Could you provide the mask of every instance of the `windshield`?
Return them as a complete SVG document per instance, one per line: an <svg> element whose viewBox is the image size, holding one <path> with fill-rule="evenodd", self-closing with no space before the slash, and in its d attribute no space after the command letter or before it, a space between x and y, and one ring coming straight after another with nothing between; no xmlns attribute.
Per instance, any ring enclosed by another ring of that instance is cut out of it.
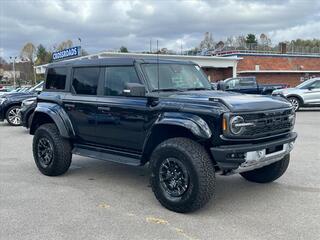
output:
<svg viewBox="0 0 320 240"><path fill-rule="evenodd" d="M151 86L151 91L162 91L171 90L175 91L194 90L207 90L211 89L211 85L205 75L202 71L199 66L195 65L187 64L142 64L142 67L148 79ZM159 87L158 84L158 77L159 79Z"/></svg>
<svg viewBox="0 0 320 240"><path fill-rule="evenodd" d="M37 91L38 88L41 88L42 90L43 86L43 82L40 82L40 83L31 88L30 88L28 92L32 93L33 92Z"/></svg>
<svg viewBox="0 0 320 240"><path fill-rule="evenodd" d="M306 81L305 81L297 86L296 87L296 88L303 89L309 87L307 86L311 84L317 79L310 79Z"/></svg>

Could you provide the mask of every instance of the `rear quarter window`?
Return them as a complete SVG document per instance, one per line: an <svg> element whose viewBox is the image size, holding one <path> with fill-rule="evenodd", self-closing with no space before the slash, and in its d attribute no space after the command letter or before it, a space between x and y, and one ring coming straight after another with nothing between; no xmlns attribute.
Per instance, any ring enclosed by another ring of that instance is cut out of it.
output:
<svg viewBox="0 0 320 240"><path fill-rule="evenodd" d="M48 71L46 80L45 89L50 90L64 90L66 85L67 69L68 68L60 67L58 68L49 68Z"/></svg>

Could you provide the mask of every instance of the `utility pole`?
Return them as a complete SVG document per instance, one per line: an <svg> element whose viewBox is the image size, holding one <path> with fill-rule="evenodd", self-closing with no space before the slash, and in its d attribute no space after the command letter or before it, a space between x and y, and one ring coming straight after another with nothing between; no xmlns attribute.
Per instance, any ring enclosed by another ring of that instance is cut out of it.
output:
<svg viewBox="0 0 320 240"><path fill-rule="evenodd" d="M13 62L12 61L13 65L13 72L14 84L14 88L16 88L16 82L15 67L15 61L17 58L17 56L13 57L10 56L10 60L11 58Z"/></svg>
<svg viewBox="0 0 320 240"><path fill-rule="evenodd" d="M150 48L149 53L152 53L152 39L150 39Z"/></svg>
<svg viewBox="0 0 320 240"><path fill-rule="evenodd" d="M82 56L81 42L82 42L81 38L79 37L78 37L80 48L80 56Z"/></svg>

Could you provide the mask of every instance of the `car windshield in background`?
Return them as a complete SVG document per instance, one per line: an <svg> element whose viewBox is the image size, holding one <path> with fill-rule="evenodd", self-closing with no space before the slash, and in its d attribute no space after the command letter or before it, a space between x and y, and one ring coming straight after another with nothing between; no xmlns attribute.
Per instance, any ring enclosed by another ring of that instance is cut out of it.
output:
<svg viewBox="0 0 320 240"><path fill-rule="evenodd" d="M142 67L148 79L151 86L151 91L173 91L196 90L208 90L212 88L208 80L202 72L199 66L188 64L142 64ZM159 80L159 87L158 84L158 78Z"/></svg>
<svg viewBox="0 0 320 240"><path fill-rule="evenodd" d="M36 91L36 89L41 88L42 90L43 86L43 82L42 82L38 84L28 90L28 92L32 93Z"/></svg>

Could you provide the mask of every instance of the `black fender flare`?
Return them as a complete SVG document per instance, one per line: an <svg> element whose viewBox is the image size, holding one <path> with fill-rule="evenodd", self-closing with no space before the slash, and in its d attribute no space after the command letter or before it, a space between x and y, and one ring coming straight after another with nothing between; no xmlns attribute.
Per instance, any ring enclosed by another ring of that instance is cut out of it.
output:
<svg viewBox="0 0 320 240"><path fill-rule="evenodd" d="M39 119L41 123L41 117L44 115L48 116L55 124L57 127L62 137L67 138L71 138L75 137L75 132L70 119L69 117L63 108L59 105L55 103L43 103L39 102L34 112L30 128L30 134L34 134L38 125Z"/></svg>
<svg viewBox="0 0 320 240"><path fill-rule="evenodd" d="M212 135L212 133L207 123L200 117L196 115L190 113L170 112L166 112L162 114L161 114L154 124L151 130L151 131L156 127L160 125L173 125L183 127L190 131L193 135L199 138L204 139L209 139Z"/></svg>
<svg viewBox="0 0 320 240"><path fill-rule="evenodd" d="M155 135L156 129L162 125L167 126L176 126L181 127L185 129L198 139L203 140L207 140L211 138L212 132L207 123L207 122L200 117L196 115L188 113L172 112L165 112L160 115L154 123L148 132L146 138L144 142L142 154L143 157L142 162L144 163L148 161L148 157L151 153L152 149L155 147L154 143L154 139L160 139Z"/></svg>

